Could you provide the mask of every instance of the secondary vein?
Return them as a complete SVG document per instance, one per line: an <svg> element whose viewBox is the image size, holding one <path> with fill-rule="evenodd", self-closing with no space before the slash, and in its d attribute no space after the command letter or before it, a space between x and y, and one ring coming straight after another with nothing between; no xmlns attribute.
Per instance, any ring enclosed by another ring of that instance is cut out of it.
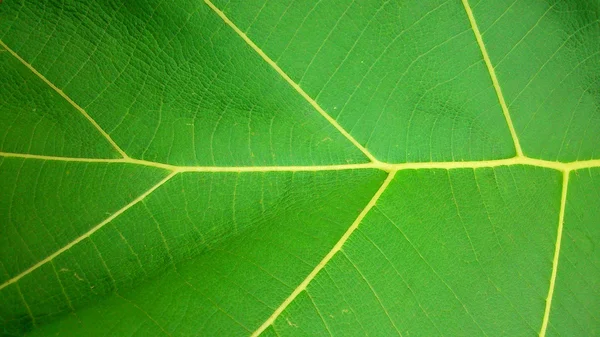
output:
<svg viewBox="0 0 600 337"><path fill-rule="evenodd" d="M380 197L392 181L397 171L391 171L381 186L348 229L334 246L327 254L298 286L293 291L272 314L250 337L257 337L274 322L277 318L298 295L307 288L309 284L326 265L342 247L369 212L376 204Z"/></svg>
<svg viewBox="0 0 600 337"><path fill-rule="evenodd" d="M561 196L561 201L559 214L557 234L554 257L553 256L552 270L544 314L542 324L539 335L540 337L544 337L546 334L551 308L555 286L558 268L561 246L567 197L569 178L570 173L568 170L563 173L563 180Z"/></svg>
<svg viewBox="0 0 600 337"><path fill-rule="evenodd" d="M467 14L471 27L473 31L488 71L494 87L511 135L515 148L517 156L520 157L524 155L517 135L506 103L498 80L493 66L477 24L468 0L462 0L463 5Z"/></svg>
<svg viewBox="0 0 600 337"><path fill-rule="evenodd" d="M337 121L321 108L319 104L313 99L295 82L261 49L241 30L218 8L209 0L205 0L205 3L229 26L257 53L289 84L310 104L333 126L344 136L368 158L375 163L379 162L371 153L337 122Z"/></svg>
<svg viewBox="0 0 600 337"><path fill-rule="evenodd" d="M0 39L0 45L24 65L50 87L55 91L68 102L86 118L111 145L123 158L130 158L116 143L104 129L80 106L76 103L61 90L57 87L51 82L43 75L39 72L29 63L21 57L14 51L10 48Z"/></svg>
<svg viewBox="0 0 600 337"><path fill-rule="evenodd" d="M141 201L177 174L179 172L171 172L171 173L161 180L161 181L154 185L145 192L98 224L82 235L78 237L69 243L21 273L0 285L0 290L1 290L10 285L17 282L22 278L44 265L90 236L99 230L126 211Z"/></svg>

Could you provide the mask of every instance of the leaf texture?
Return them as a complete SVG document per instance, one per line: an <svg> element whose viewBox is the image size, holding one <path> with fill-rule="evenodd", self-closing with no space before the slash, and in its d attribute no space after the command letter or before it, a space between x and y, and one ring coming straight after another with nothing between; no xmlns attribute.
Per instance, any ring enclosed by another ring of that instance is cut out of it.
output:
<svg viewBox="0 0 600 337"><path fill-rule="evenodd" d="M21 1L0 3L0 334L6 336L589 336L600 335L600 252L600 90L600 4L595 1L468 1L220 1Z"/></svg>

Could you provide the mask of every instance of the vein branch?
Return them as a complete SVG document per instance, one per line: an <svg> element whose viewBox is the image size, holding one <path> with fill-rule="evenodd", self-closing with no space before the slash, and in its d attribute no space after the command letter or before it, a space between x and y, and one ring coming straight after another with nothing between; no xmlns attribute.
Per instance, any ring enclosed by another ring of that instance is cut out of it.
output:
<svg viewBox="0 0 600 337"><path fill-rule="evenodd" d="M348 229L334 246L304 280L293 291L272 314L250 337L257 337L272 324L287 307L301 292L306 290L307 287L310 283L342 247L369 212L376 204L378 200L389 185L393 179L397 171L391 171L378 190Z"/></svg>
<svg viewBox="0 0 600 337"><path fill-rule="evenodd" d="M332 125L356 147L368 158L375 163L379 162L374 156L347 131L332 117L294 81L259 47L241 30L218 8L209 0L205 0L205 3L229 26L257 53L290 85L310 104Z"/></svg>
<svg viewBox="0 0 600 337"><path fill-rule="evenodd" d="M29 63L21 57L13 50L6 45L1 39L0 42L0 46L1 46L35 74L44 82L61 96L85 117L97 130L111 145L123 158L130 158L116 143L104 129L80 106L76 103L61 90L57 87L38 71Z"/></svg>
<svg viewBox="0 0 600 337"><path fill-rule="evenodd" d="M0 290L1 290L10 285L19 281L19 280L55 258L87 238L99 230L126 211L141 201L177 174L179 172L171 172L171 173L161 180L161 181L154 185L145 192L119 210L114 213L82 235L78 237L69 243L21 273L0 285Z"/></svg>
<svg viewBox="0 0 600 337"><path fill-rule="evenodd" d="M553 260L550 282L542 324L539 335L541 337L545 337L549 320L552 302L555 286L558 268L560 253L563 230L566 205L567 196L570 170L563 173L563 180L561 196L561 200L558 223L557 235Z"/></svg>
<svg viewBox="0 0 600 337"><path fill-rule="evenodd" d="M491 79L509 129L515 148L518 157L522 157L524 155L517 135L504 97L494 68L484 43L481 32L480 32L468 0L462 0L462 2L469 20L472 29L483 57L485 63Z"/></svg>

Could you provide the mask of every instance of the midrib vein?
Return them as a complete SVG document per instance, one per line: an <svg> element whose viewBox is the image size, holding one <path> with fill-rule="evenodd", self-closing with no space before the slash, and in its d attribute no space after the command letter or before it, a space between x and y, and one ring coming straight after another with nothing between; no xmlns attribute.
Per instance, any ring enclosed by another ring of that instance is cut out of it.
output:
<svg viewBox="0 0 600 337"><path fill-rule="evenodd" d="M81 107L76 103L61 90L57 87L29 63L21 57L13 50L6 45L1 39L0 42L0 46L1 46L18 60L37 76L51 88L56 92L62 97L85 117L88 121L111 145L123 158L130 158L116 143L104 129Z"/></svg>
<svg viewBox="0 0 600 337"><path fill-rule="evenodd" d="M0 157L69 162L106 163L120 163L160 168L174 172L211 172L215 173L222 172L283 172L306 171L329 171L363 169L378 169L386 171L395 171L411 169L444 169L479 168L518 165L525 165L552 169L562 171L600 167L600 159L577 161L567 163L524 157L516 157L504 159L473 161L445 162L427 162L393 163L377 162L350 164L312 165L288 165L266 166L196 166L174 165L131 158L109 159L85 158L51 156L16 153L0 152Z"/></svg>
<svg viewBox="0 0 600 337"><path fill-rule="evenodd" d="M504 115L514 144L517 156L523 156L523 152L517 135L504 97L494 68L486 48L482 37L470 6L468 0L462 0L463 5L467 14L471 27L473 31L488 71Z"/></svg>
<svg viewBox="0 0 600 337"><path fill-rule="evenodd" d="M555 286L560 254L566 205L568 189L570 171L563 172L563 178L561 196L561 200L558 223L557 236L555 246L555 250L553 259L551 276L544 314L542 324L539 335L541 337L545 337L549 320L552 302Z"/></svg>
<svg viewBox="0 0 600 337"><path fill-rule="evenodd" d="M274 322L277 318L298 295L307 288L309 284L343 246L348 239L356 229L369 212L376 204L380 197L392 181L397 171L391 171L383 183L368 203L348 229L334 246L327 254L308 275L292 292L273 313L250 337L257 337Z"/></svg>
<svg viewBox="0 0 600 337"><path fill-rule="evenodd" d="M207 5L230 27L266 62L315 109L334 127L365 155L371 162L378 163L379 161L361 144L348 132L332 117L320 107L320 105L313 99L295 82L259 47L242 31L218 8L209 0L204 0Z"/></svg>
<svg viewBox="0 0 600 337"><path fill-rule="evenodd" d="M161 180L161 181L154 185L145 192L123 207L83 234L45 258L21 273L0 285L0 290L18 281L25 276L29 274L45 264L51 261L55 258L87 238L102 228L123 213L141 201L173 177L178 172L171 172L171 173Z"/></svg>

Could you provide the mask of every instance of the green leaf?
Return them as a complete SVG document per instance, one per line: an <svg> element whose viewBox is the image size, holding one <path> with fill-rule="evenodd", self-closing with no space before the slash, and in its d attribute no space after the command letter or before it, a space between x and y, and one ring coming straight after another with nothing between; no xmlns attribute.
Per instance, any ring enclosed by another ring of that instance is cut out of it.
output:
<svg viewBox="0 0 600 337"><path fill-rule="evenodd" d="M600 335L600 172L600 4L596 1L474 1L244 1L238 0L20 1L0 3L0 334L4 336L408 336L585 336Z"/></svg>

